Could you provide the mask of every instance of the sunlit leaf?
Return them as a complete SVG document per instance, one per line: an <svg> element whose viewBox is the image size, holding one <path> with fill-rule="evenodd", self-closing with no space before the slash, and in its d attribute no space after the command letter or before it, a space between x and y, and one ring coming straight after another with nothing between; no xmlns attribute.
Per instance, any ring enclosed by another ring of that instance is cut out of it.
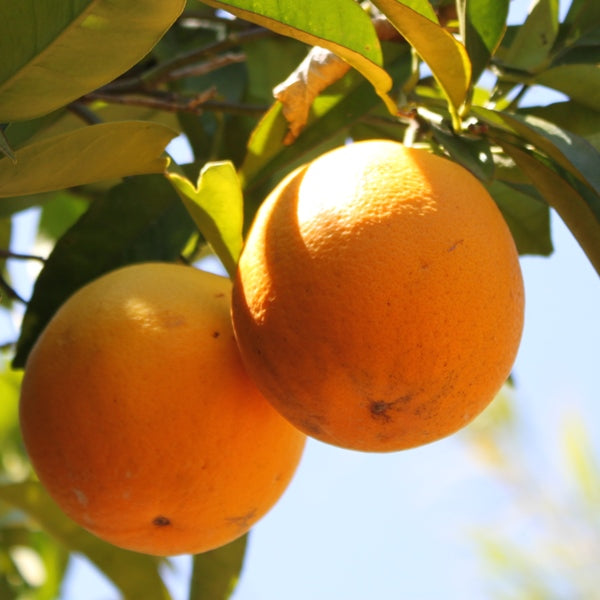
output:
<svg viewBox="0 0 600 600"><path fill-rule="evenodd" d="M52 0L37 0L33 2L0 2L0 122L33 118L49 112L109 82L130 68L147 54L180 14L185 6L185 0L76 0L69 2L56 2Z"/></svg>
<svg viewBox="0 0 600 600"><path fill-rule="evenodd" d="M233 592L238 582L244 559L248 536L245 535L222 547L193 557L193 567L188 600L227 600Z"/></svg>
<svg viewBox="0 0 600 600"><path fill-rule="evenodd" d="M6 158L0 160L0 198L33 194L131 175L162 172L168 163L162 154L169 141L177 135L173 130L158 124L138 121L128 122L124 121L89 126L24 146L15 152L17 164Z"/></svg>
<svg viewBox="0 0 600 600"><path fill-rule="evenodd" d="M210 244L231 277L235 274L238 259L241 252L243 241L242 233L243 227L243 198L240 183L233 165L229 161L208 163L202 168L195 186L187 178L175 173L167 173L167 177L180 197L203 236Z"/></svg>
<svg viewBox="0 0 600 600"><path fill-rule="evenodd" d="M225 10L241 18L265 27L283 35L295 38L307 44L327 48L345 60L371 82L377 92L392 113L396 112L395 102L387 95L392 86L392 79L382 67L383 59L380 44L373 26L366 12L353 0L314 0L308 3L284 2L277 0L202 0L205 4Z"/></svg>
<svg viewBox="0 0 600 600"><path fill-rule="evenodd" d="M393 25L406 39L431 69L432 73L447 96L452 114L457 115L460 108L466 98L471 80L471 65L465 47L455 39L451 33L441 27L437 21L430 18L429 11L425 9L426 0L412 0L413 9L398 0L372 0L374 4L385 14ZM414 10L419 5L423 6L421 10Z"/></svg>
<svg viewBox="0 0 600 600"><path fill-rule="evenodd" d="M127 600L170 600L170 596L159 574L159 559L152 557L120 549L102 541L79 527L64 515L38 482L25 482L23 483L0 486L0 500L27 513L38 525L71 551L80 552L92 561L117 587Z"/></svg>
<svg viewBox="0 0 600 600"><path fill-rule="evenodd" d="M162 175L131 178L111 190L107 197L95 200L89 209L57 242L37 280L25 314L13 364L23 367L29 350L42 329L64 300L82 285L108 271L130 263L154 260L170 262L176 260L194 230L194 226L178 196Z"/></svg>
<svg viewBox="0 0 600 600"><path fill-rule="evenodd" d="M558 32L558 0L535 0L526 20L519 28L508 50L503 56L503 63L514 69L533 72L542 66L549 55Z"/></svg>
<svg viewBox="0 0 600 600"><path fill-rule="evenodd" d="M475 2L468 0L458 0L457 4L459 20L463 40L472 65L472 80L476 81L482 73L499 44L506 28L506 21L508 14L509 0L496 0L492 2Z"/></svg>

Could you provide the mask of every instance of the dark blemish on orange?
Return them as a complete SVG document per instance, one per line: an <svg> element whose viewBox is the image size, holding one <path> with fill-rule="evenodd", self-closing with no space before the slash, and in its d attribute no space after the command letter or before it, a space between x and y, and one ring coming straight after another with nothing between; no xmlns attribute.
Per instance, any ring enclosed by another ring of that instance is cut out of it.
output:
<svg viewBox="0 0 600 600"><path fill-rule="evenodd" d="M257 509L253 508L245 514L237 517L232 517L225 519L230 523L236 526L241 531L246 531L251 525L257 513Z"/></svg>
<svg viewBox="0 0 600 600"><path fill-rule="evenodd" d="M159 514L152 522L153 525L157 527L163 527L171 525L171 520Z"/></svg>
<svg viewBox="0 0 600 600"><path fill-rule="evenodd" d="M369 405L369 409L372 417L375 419L379 419L385 422L390 422L392 418L389 413L397 404L406 404L412 399L412 395L408 394L390 402L380 400L378 401L371 401Z"/></svg>
<svg viewBox="0 0 600 600"><path fill-rule="evenodd" d="M213 297L217 298L221 298L225 297L225 294L223 293L218 293L213 295L215 296Z"/></svg>
<svg viewBox="0 0 600 600"><path fill-rule="evenodd" d="M449 247L447 251L450 252L454 251L455 250L457 246L461 245L464 241L464 239L459 239L461 240L457 240L453 245Z"/></svg>
<svg viewBox="0 0 600 600"><path fill-rule="evenodd" d="M214 331L212 335L213 338L218 338L220 336L220 332L218 331Z"/></svg>
<svg viewBox="0 0 600 600"><path fill-rule="evenodd" d="M370 408L371 416L374 418L383 420L385 422L390 422L391 418L387 412L391 407L393 403L389 402L381 401L372 401L370 404Z"/></svg>

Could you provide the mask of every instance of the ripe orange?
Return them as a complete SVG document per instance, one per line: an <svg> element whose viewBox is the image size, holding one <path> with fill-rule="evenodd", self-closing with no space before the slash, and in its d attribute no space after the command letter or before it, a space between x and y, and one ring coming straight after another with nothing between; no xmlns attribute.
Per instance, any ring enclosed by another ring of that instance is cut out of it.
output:
<svg viewBox="0 0 600 600"><path fill-rule="evenodd" d="M242 535L275 504L289 483L302 454L305 438L271 407L245 373L234 341L230 318L230 280L189 267L157 262L124 267L105 275L81 288L62 305L37 341L26 364L20 406L20 418L25 445L40 480L66 514L88 530L117 546L158 555L202 552L222 545Z"/></svg>
<svg viewBox="0 0 600 600"><path fill-rule="evenodd" d="M365 451L387 451L405 449L437 440L465 426L492 400L509 373L516 355L523 326L524 292L518 257L511 234L493 200L475 177L457 164L419 149L411 149L393 141L372 140L339 147L287 176L260 207L243 250L233 290L232 311L235 335L247 369L267 399L299 429L327 443Z"/></svg>

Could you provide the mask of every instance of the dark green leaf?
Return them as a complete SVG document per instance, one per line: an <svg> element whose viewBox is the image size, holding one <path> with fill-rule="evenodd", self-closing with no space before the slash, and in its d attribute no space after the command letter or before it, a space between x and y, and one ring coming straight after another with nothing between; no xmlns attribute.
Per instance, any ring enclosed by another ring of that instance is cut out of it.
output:
<svg viewBox="0 0 600 600"><path fill-rule="evenodd" d="M1 2L0 10L0 122L29 119L48 113L109 82L130 68L147 54L180 14L185 6L185 0L73 0L69 2L56 2L52 0L37 0L33 2Z"/></svg>
<svg viewBox="0 0 600 600"><path fill-rule="evenodd" d="M237 584L243 564L246 548L248 535L247 534L224 546L216 549L193 557L193 568L189 596L189 600L227 600L233 592Z"/></svg>
<svg viewBox="0 0 600 600"><path fill-rule="evenodd" d="M548 205L521 192L513 187L499 181L494 181L489 185L488 189L501 210L514 238L519 254L524 255L530 254L547 256L551 254L553 250L550 226L550 214Z"/></svg>
<svg viewBox="0 0 600 600"><path fill-rule="evenodd" d="M468 0L458 0L457 5L461 32L472 66L472 80L476 81L485 69L491 57L500 43L506 27L506 21L508 14L509 0L496 0L492 2L475 2Z"/></svg>
<svg viewBox="0 0 600 600"><path fill-rule="evenodd" d="M592 195L590 191L577 183L577 181L558 165L543 160L533 155L529 152L510 143L498 140L503 149L517 164L532 181L546 201L556 210L575 237L596 270L600 275L600 197Z"/></svg>
<svg viewBox="0 0 600 600"><path fill-rule="evenodd" d="M596 0L572 0L567 14L564 20L560 38L562 42L567 44L575 42L583 37L587 32L600 26L600 3Z"/></svg>
<svg viewBox="0 0 600 600"><path fill-rule="evenodd" d="M64 109L60 109L51 113L47 114L42 117L25 121L19 121L10 123L7 128L6 135L11 145L15 148L21 147L33 137L39 134L47 128L53 125L62 118L69 113Z"/></svg>
<svg viewBox="0 0 600 600"><path fill-rule="evenodd" d="M161 155L169 141L176 136L176 132L159 124L137 121L130 122L124 121L89 126L39 141L23 147L15 152L17 163L13 164L8 158L0 159L0 198L33 194L131 175L163 172L168 160Z"/></svg>
<svg viewBox="0 0 600 600"><path fill-rule="evenodd" d="M437 142L446 150L455 161L461 164L470 171L478 178L483 181L490 181L494 174L494 165L488 141L473 139L457 135L438 125L431 123L432 133Z"/></svg>
<svg viewBox="0 0 600 600"><path fill-rule="evenodd" d="M158 572L159 559L152 557L120 549L102 541L78 526L65 516L37 481L0 486L0 500L25 512L47 532L67 548L72 551L81 553L91 560L118 588L126 600L170 600L170 596Z"/></svg>
<svg viewBox="0 0 600 600"><path fill-rule="evenodd" d="M47 322L65 299L84 284L108 271L133 262L176 260L195 228L178 196L163 176L156 175L132 178L112 189L106 198L95 201L90 208L56 244L35 284L33 294L26 311L14 361L15 366L23 367L30 348Z"/></svg>
<svg viewBox="0 0 600 600"><path fill-rule="evenodd" d="M586 140L559 127L553 123L531 116L524 116L488 110L477 106L473 111L486 122L512 132L517 135L540 151L545 153L562 167L586 184L593 190L596 196L600 195L600 172L598 168L600 161L600 153Z"/></svg>
<svg viewBox="0 0 600 600"><path fill-rule="evenodd" d="M42 206L41 214L38 228L38 232L48 239L55 240L62 236L69 227L87 210L89 203L86 199L76 194L66 190L60 190L52 195Z"/></svg>

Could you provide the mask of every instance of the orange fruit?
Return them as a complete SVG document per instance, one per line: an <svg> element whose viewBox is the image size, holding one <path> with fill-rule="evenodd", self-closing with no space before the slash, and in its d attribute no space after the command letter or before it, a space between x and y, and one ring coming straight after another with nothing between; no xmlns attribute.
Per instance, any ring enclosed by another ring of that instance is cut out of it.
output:
<svg viewBox="0 0 600 600"><path fill-rule="evenodd" d="M41 334L26 363L20 403L20 419L25 445L40 481L67 515L95 535L120 547L156 555L205 552L241 536L274 505L288 485L301 457L306 438L272 408L245 373L234 339L230 319L230 280L186 266L162 263L144 263L112 271L81 288L64 303Z"/></svg>
<svg viewBox="0 0 600 600"><path fill-rule="evenodd" d="M489 404L509 374L518 349L523 323L524 295L522 278L515 244L497 206L479 181L463 168L447 159L391 141L369 140L334 149L290 174L274 189L258 211L243 249L233 290L232 313L235 334L246 368L267 399L298 428L323 442L364 451L393 451L421 445L442 438L465 426Z"/></svg>

